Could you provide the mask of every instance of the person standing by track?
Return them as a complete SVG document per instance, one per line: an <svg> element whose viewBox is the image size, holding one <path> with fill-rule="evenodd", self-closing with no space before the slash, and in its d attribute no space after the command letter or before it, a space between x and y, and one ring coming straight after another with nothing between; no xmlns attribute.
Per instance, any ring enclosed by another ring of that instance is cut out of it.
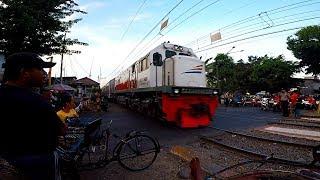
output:
<svg viewBox="0 0 320 180"><path fill-rule="evenodd" d="M289 97L290 99L289 95L285 89L282 89L280 93L279 92L281 107L281 109L284 117L288 117L289 115Z"/></svg>
<svg viewBox="0 0 320 180"><path fill-rule="evenodd" d="M23 175L24 179L41 180L53 180L60 179L55 150L58 144L58 136L63 134L62 124L51 105L39 94L32 91L33 88L42 87L44 84L44 72L43 68L48 68L53 67L55 63L43 61L37 54L28 52L20 52L9 56L5 61L4 82L0 88L0 115L1 113L0 140L1 144L0 151L0 156L20 171Z"/></svg>

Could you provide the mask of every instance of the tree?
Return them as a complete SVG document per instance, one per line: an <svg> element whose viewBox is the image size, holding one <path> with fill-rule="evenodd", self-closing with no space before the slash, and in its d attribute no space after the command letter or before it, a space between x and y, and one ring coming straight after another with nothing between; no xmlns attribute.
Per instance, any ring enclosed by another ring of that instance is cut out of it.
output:
<svg viewBox="0 0 320 180"><path fill-rule="evenodd" d="M296 70L296 64L290 61L285 61L285 60L282 55L279 56L275 58L273 57L268 57L266 54L265 56L256 58L256 61L253 61L254 64L252 68L252 71L251 78L253 82L255 89L256 87L255 91L268 90L266 91L276 92L280 90L282 88L287 88L293 83L293 79L291 77ZM260 62L258 63L254 63L255 62Z"/></svg>
<svg viewBox="0 0 320 180"><path fill-rule="evenodd" d="M315 76L320 74L320 26L316 25L317 26L309 26L302 29L298 31L295 35L296 36L288 36L287 41L288 49L291 50L296 58L301 60L300 63L300 67L306 67L306 72L309 73L313 73Z"/></svg>
<svg viewBox="0 0 320 180"><path fill-rule="evenodd" d="M80 18L69 20L66 19L75 13L86 13L77 8L78 4L73 0L39 0L35 1L25 0L2 0L0 4L0 52L6 56L12 53L22 51L29 51L37 53L41 55L47 55L65 53L80 53L77 51L72 51L67 49L68 45L78 44L87 45L85 43L80 42L76 39L65 38L65 34L73 25L81 20Z"/></svg>
<svg viewBox="0 0 320 180"><path fill-rule="evenodd" d="M218 54L214 59L215 61L211 63L207 64L206 69L210 72L207 74L208 80L208 86L211 87L216 87L221 89L221 91L225 91L227 90L234 89L234 64L233 59L229 56L225 54Z"/></svg>
<svg viewBox="0 0 320 180"><path fill-rule="evenodd" d="M235 69L234 71L236 79L235 81L235 85L236 89L241 90L245 92L249 92L252 91L252 82L250 77L252 72L252 67L253 65L249 63L245 63L241 58L241 60L237 60L239 61L235 64Z"/></svg>

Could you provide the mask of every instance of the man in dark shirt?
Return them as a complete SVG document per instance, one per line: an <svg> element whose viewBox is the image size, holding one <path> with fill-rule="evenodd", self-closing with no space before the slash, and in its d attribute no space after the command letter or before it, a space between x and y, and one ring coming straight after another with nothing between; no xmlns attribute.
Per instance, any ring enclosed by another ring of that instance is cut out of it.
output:
<svg viewBox="0 0 320 180"><path fill-rule="evenodd" d="M4 77L4 82L0 88L0 113L1 117L0 124L0 155L17 168L29 179L56 179L55 159L54 152L58 142L58 136L62 134L62 125L51 105L46 101L40 95L33 92L32 88L43 86L44 80L44 72L43 68L48 68L53 67L56 63L47 62L43 61L37 54L24 52L13 54L6 59Z"/></svg>

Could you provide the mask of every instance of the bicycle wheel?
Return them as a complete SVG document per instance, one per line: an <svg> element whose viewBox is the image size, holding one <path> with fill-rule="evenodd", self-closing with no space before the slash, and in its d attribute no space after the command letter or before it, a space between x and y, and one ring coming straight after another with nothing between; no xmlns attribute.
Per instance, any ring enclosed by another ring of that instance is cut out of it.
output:
<svg viewBox="0 0 320 180"><path fill-rule="evenodd" d="M90 146L83 147L80 151L77 160L76 158L77 165L79 170L87 170L99 168L104 166L104 161L106 158L106 150L107 152L106 145L106 139L104 138L100 138L99 141L95 142L95 143L90 145Z"/></svg>
<svg viewBox="0 0 320 180"><path fill-rule="evenodd" d="M131 137L122 142L122 143L119 147L117 154L118 158L118 161L122 167L131 171L138 171L143 170L147 168L152 165L152 164L155 160L160 150L159 146L156 140L146 135L135 135Z"/></svg>

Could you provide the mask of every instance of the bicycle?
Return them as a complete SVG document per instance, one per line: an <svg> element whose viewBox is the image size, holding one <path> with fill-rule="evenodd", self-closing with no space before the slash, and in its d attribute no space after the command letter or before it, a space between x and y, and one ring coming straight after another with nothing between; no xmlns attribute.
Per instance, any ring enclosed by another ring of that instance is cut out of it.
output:
<svg viewBox="0 0 320 180"><path fill-rule="evenodd" d="M141 171L151 166L156 159L157 156L160 151L160 146L158 140L150 136L145 132L141 131L132 131L128 133L122 138L119 136L111 133L110 128L111 128L112 120L108 124L106 129L101 129L101 119L98 119L85 126L83 136L77 138L79 139L67 149L61 147L57 149L62 159L62 170L67 174L69 173L74 174L80 171L101 168L113 161L118 161L121 166L126 169L132 171ZM111 152L110 149L110 139L111 135L116 138L120 139Z"/></svg>

